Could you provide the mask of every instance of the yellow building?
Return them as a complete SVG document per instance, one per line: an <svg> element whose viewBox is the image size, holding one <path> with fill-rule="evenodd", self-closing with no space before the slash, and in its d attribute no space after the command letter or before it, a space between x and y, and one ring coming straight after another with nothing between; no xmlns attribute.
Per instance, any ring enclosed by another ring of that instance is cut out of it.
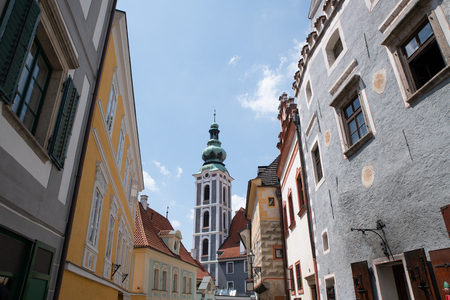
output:
<svg viewBox="0 0 450 300"><path fill-rule="evenodd" d="M250 220L250 227L240 233L241 237L245 236L244 243L247 251L249 267L249 278L253 280L254 290L260 300L275 300L286 299L285 273L282 223L280 203L277 198L277 192L279 192L279 183L276 173L276 169L279 159L279 157L268 166L258 167L258 176L254 179L250 180L248 184L246 204L246 212L247 216Z"/></svg>
<svg viewBox="0 0 450 300"><path fill-rule="evenodd" d="M94 114L89 139L74 219L72 235L69 246L61 290L60 299L130 299L131 286L130 282L131 262L134 241L135 217L138 191L143 190L143 179L133 92L126 20L125 12L116 11L107 51Z"/></svg>

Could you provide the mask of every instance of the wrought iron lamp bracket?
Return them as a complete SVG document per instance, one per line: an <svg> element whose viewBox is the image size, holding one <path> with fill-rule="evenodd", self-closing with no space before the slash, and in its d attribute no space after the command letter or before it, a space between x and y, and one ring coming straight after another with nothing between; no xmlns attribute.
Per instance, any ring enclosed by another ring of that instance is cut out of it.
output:
<svg viewBox="0 0 450 300"><path fill-rule="evenodd" d="M380 244L382 247L383 252L388 259L392 258L393 260L393 255L387 241L386 236L384 229L386 226L381 220L377 220L376 223L377 225L375 229L361 228L351 228L351 231L355 231L362 232L362 234L366 235L366 232L372 232L376 234L381 240L382 241ZM379 232L381 231L382 235Z"/></svg>

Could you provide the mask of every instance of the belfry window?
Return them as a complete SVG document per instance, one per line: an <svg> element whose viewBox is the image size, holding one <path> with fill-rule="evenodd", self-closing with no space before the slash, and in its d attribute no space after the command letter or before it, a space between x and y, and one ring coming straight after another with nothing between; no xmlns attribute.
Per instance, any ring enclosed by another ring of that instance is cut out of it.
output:
<svg viewBox="0 0 450 300"><path fill-rule="evenodd" d="M210 186L208 185L207 184L204 188L204 199L202 200L206 201L209 201L210 197Z"/></svg>
<svg viewBox="0 0 450 300"><path fill-rule="evenodd" d="M209 213L207 210L203 215L203 226L204 228L208 228L209 226Z"/></svg>

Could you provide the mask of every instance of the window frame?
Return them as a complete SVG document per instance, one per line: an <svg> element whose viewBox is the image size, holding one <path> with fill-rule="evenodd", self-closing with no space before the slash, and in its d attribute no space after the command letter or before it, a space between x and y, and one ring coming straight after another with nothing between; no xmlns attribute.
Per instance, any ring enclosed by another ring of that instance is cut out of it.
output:
<svg viewBox="0 0 450 300"><path fill-rule="evenodd" d="M234 274L234 262L232 261L230 262L226 262L226 274ZM230 269L230 265L231 267L231 272Z"/></svg>
<svg viewBox="0 0 450 300"><path fill-rule="evenodd" d="M113 81L111 85L110 93L105 113L105 126L106 132L111 136L114 128L114 123L116 112L118 101L117 94L116 96L115 85L114 81L115 73L114 71L113 80Z"/></svg>
<svg viewBox="0 0 450 300"><path fill-rule="evenodd" d="M203 213L202 220L202 229L206 229L210 227L210 214L209 210L205 210ZM207 221L207 225L206 223Z"/></svg>
<svg viewBox="0 0 450 300"><path fill-rule="evenodd" d="M295 217L293 201L292 194L292 188L288 188L288 196L287 194L288 199L289 221L289 229L292 230L296 224Z"/></svg>
<svg viewBox="0 0 450 300"><path fill-rule="evenodd" d="M209 184L205 184L203 188L203 203L209 203L211 196L210 194L212 193L210 191L211 189Z"/></svg>
<svg viewBox="0 0 450 300"><path fill-rule="evenodd" d="M153 272L153 283L152 290L159 290L159 284L160 276L159 271L160 271L159 267L154 267Z"/></svg>
<svg viewBox="0 0 450 300"><path fill-rule="evenodd" d="M315 190L317 191L322 185L325 180L324 168L323 165L322 152L320 148L320 144L318 139L318 135L317 135L310 149L311 162L313 167L314 172L314 176ZM317 166L319 162L320 168L320 174ZM316 157L317 153L318 151L318 157ZM321 175L320 179L319 175Z"/></svg>
<svg viewBox="0 0 450 300"><path fill-rule="evenodd" d="M164 291L168 291L168 284L167 280L168 278L168 274L167 270L163 270L162 272L161 285L161 290Z"/></svg>
<svg viewBox="0 0 450 300"><path fill-rule="evenodd" d="M234 290L234 281L227 281L227 290ZM231 287L230 289L230 285L231 283Z"/></svg>
<svg viewBox="0 0 450 300"><path fill-rule="evenodd" d="M301 168L297 168L296 173L295 179L296 181L296 185L297 195L298 199L299 211L297 215L301 218L304 214L306 211L306 205L304 197L303 189Z"/></svg>
<svg viewBox="0 0 450 300"><path fill-rule="evenodd" d="M323 44L322 51L324 59L328 74L329 77L331 74L346 54L348 49L345 40L342 27L340 21L338 20L336 25L332 29L328 30L324 38L325 42ZM342 49L336 58L333 50L335 46L338 39L340 40L342 45Z"/></svg>
<svg viewBox="0 0 450 300"><path fill-rule="evenodd" d="M322 241L322 247L323 253L324 255L329 253L330 251L330 247L328 231L326 228L322 233L321 237ZM326 248L325 246L326 244Z"/></svg>
<svg viewBox="0 0 450 300"><path fill-rule="evenodd" d="M375 131L373 121L367 99L363 82L359 74L355 74L350 77L340 91L333 99L329 105L334 108L335 116L338 128L342 149L344 156L348 158L355 154L360 149L370 140L373 138ZM357 96L360 104L361 112L363 115L367 132L364 136L360 137L359 140L352 144L350 134L347 123L347 120L345 116L345 108L356 99Z"/></svg>
<svg viewBox="0 0 450 300"><path fill-rule="evenodd" d="M380 44L386 47L390 62L394 72L405 106L408 107L417 100L432 90L444 80L450 76L450 47L446 37L450 32L448 22L439 7L433 8L431 1L424 0L418 2L410 9L399 15L395 23L386 34L386 38ZM427 19L433 31L438 46L446 67L442 69L421 87L416 90L414 83L403 56L401 47L409 40L414 33L423 23Z"/></svg>
<svg viewBox="0 0 450 300"><path fill-rule="evenodd" d="M297 294L302 294L304 293L302 273L301 270L300 260L298 260L295 264L294 266L295 270L295 274L296 288Z"/></svg>
<svg viewBox="0 0 450 300"><path fill-rule="evenodd" d="M288 275L289 273L288 282L289 280L288 288L291 292L290 293L291 295L295 295L296 291L295 280L294 274L293 265L290 265L288 269Z"/></svg>
<svg viewBox="0 0 450 300"><path fill-rule="evenodd" d="M178 293L178 274L174 269L173 273L172 290L172 292L174 292Z"/></svg>
<svg viewBox="0 0 450 300"><path fill-rule="evenodd" d="M276 206L275 201L275 197L268 197L268 206L270 207L274 207Z"/></svg>

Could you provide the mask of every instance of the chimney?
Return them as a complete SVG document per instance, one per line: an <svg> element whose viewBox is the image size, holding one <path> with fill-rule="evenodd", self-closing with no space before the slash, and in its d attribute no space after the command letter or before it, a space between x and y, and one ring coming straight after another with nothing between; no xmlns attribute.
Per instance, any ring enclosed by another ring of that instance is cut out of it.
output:
<svg viewBox="0 0 450 300"><path fill-rule="evenodd" d="M148 196L146 195L141 195L140 200L141 203L145 211L146 209L147 211L148 205Z"/></svg>

